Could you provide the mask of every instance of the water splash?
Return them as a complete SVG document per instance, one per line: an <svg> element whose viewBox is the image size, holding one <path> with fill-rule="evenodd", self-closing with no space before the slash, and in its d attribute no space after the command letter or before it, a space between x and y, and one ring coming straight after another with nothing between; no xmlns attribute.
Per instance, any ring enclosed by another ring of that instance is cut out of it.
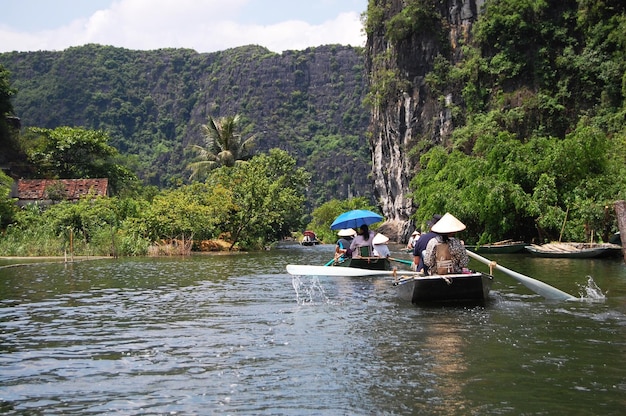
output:
<svg viewBox="0 0 626 416"><path fill-rule="evenodd" d="M292 278L292 284L296 293L296 299L298 304L313 303L321 302L322 303L328 303L329 300L325 293L324 289L318 277L312 276L308 284L301 280L299 276L294 275Z"/></svg>
<svg viewBox="0 0 626 416"><path fill-rule="evenodd" d="M607 297L595 282L592 276L587 276L588 280L586 286L579 285L579 295L581 299L586 301L593 302L603 302Z"/></svg>

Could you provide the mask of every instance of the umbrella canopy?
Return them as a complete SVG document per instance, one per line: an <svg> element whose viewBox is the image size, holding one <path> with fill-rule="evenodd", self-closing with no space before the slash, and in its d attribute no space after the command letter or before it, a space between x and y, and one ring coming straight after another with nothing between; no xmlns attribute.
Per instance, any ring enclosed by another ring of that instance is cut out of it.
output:
<svg viewBox="0 0 626 416"><path fill-rule="evenodd" d="M351 210L340 215L335 219L330 228L334 230L349 228L357 228L364 224L369 225L381 221L383 217L369 210Z"/></svg>

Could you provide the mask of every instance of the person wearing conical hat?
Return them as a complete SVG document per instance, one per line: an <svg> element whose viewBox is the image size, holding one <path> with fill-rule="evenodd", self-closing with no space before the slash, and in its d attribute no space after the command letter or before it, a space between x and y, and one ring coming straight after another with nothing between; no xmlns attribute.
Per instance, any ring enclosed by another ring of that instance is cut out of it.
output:
<svg viewBox="0 0 626 416"><path fill-rule="evenodd" d="M347 229L341 229L338 233L339 238L336 244L335 251L335 261L343 262L347 258L351 258L351 253L350 246L353 239L357 232L353 229L349 228Z"/></svg>
<svg viewBox="0 0 626 416"><path fill-rule="evenodd" d="M414 249L413 248L415 243L419 237L420 236L420 232L417 230L415 230L411 235L408 240L406 248L410 250Z"/></svg>
<svg viewBox="0 0 626 416"><path fill-rule="evenodd" d="M381 257L386 258L391 256L391 254L387 244L389 240L389 238L381 233L377 233L374 237L372 241L373 247L373 255L377 257Z"/></svg>
<svg viewBox="0 0 626 416"><path fill-rule="evenodd" d="M438 235L429 241L424 254L424 261L430 270L430 274L441 274L462 273L463 269L469 264L469 258L462 242L454 237L456 233L465 230L466 226L450 213L446 213L430 230Z"/></svg>
<svg viewBox="0 0 626 416"><path fill-rule="evenodd" d="M414 270L418 272L423 272L428 275L428 268L424 262L424 258L423 254L427 247L429 241L438 235L432 231L433 224L434 225L443 217L439 214L434 214L427 224L429 231L420 235L414 243L413 252L413 263L411 267Z"/></svg>

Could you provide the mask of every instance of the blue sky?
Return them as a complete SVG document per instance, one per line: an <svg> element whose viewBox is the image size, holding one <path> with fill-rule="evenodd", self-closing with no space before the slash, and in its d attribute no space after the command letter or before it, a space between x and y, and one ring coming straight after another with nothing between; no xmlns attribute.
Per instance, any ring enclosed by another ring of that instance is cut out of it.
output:
<svg viewBox="0 0 626 416"><path fill-rule="evenodd" d="M253 44L265 46L275 52L336 43L363 47L365 40L361 30L360 14L367 9L367 0L0 0L0 52L14 51L59 50L88 43L96 43L133 49L190 48L202 52L212 52L238 46Z"/></svg>

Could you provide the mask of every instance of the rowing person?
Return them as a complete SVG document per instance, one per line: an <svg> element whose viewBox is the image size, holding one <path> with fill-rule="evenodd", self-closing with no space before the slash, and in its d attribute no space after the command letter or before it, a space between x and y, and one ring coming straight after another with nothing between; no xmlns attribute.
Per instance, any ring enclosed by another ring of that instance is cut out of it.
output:
<svg viewBox="0 0 626 416"><path fill-rule="evenodd" d="M422 271L426 274L428 274L428 268L425 264L423 260L423 253L426 249L429 241L438 235L432 231L432 227L436 224L438 220L443 217L439 214L434 214L432 218L426 223L429 229L429 232L421 234L414 244L413 253L413 264L410 266L413 270L418 272Z"/></svg>
<svg viewBox="0 0 626 416"><path fill-rule="evenodd" d="M336 244L335 251L335 261L343 262L346 258L350 258L352 255L350 248L350 246L354 236L356 235L356 230L349 228L347 229L341 229L338 233L339 238Z"/></svg>

